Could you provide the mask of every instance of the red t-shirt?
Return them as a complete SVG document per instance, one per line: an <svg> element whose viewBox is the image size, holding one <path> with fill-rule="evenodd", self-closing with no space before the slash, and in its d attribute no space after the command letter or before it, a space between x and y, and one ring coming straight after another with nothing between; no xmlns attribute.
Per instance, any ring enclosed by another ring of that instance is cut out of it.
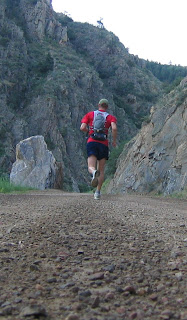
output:
<svg viewBox="0 0 187 320"><path fill-rule="evenodd" d="M94 139L90 137L90 135L94 132L93 129L90 128L93 127L94 111L92 111L88 113L82 118L81 123L85 123L89 126L89 137L87 141L88 142L98 142L103 144L107 146L108 146L108 140L101 141L99 140L94 140ZM105 127L106 129L106 134L108 134L108 130L110 127L112 122L116 123L117 121L116 117L113 116L109 114L106 119ZM105 110L104 110L100 110L98 111L105 112Z"/></svg>

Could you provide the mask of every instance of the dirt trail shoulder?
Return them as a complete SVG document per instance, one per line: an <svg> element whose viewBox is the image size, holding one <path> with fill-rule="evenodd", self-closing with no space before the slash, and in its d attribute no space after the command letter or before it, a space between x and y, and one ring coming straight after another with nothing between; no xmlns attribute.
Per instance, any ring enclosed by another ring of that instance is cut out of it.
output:
<svg viewBox="0 0 187 320"><path fill-rule="evenodd" d="M187 320L187 200L178 200L146 197L134 195L114 196L104 195L101 201L94 200L92 195L68 193L50 190L42 192L34 192L22 195L0 195L0 319L12 319L92 320L149 319L176 319Z"/></svg>

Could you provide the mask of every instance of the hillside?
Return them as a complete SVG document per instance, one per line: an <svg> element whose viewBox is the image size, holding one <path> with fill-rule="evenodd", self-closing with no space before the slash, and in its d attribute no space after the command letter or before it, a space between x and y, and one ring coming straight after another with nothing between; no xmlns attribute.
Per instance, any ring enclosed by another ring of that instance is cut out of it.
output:
<svg viewBox="0 0 187 320"><path fill-rule="evenodd" d="M118 119L119 137L119 142L130 139L137 134L143 120L147 115L152 105L156 103L163 92L162 83L146 67L145 61L129 54L127 49L121 44L116 36L112 33L88 24L76 23L63 14L57 14L53 11L51 0L14 0L14 7L11 0L2 0L0 6L0 57L1 67L0 90L0 172L9 174L15 158L15 147L19 141L33 135L43 135L48 146L57 160L62 163L64 178L64 189L78 191L86 188L89 178L86 167L85 144L85 138L79 129L82 116L87 112L96 108L99 100L104 97L110 101L110 112L116 115Z"/></svg>
<svg viewBox="0 0 187 320"><path fill-rule="evenodd" d="M177 88L166 95L151 110L149 122L143 126L137 136L132 139L130 143L126 145L118 160L116 172L113 179L110 183L108 191L117 193L136 192L149 192L153 191L158 193L171 194L178 191L186 190L187 186L187 99L187 77L185 77Z"/></svg>

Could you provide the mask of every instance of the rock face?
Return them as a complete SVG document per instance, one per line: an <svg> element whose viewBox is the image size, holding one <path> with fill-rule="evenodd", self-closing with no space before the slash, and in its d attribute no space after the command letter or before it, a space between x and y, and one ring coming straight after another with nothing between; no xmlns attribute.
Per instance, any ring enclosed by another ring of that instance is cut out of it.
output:
<svg viewBox="0 0 187 320"><path fill-rule="evenodd" d="M16 149L16 162L13 164L12 169L10 176L10 182L14 184L19 185L27 186L35 188L42 190L49 188L58 188L62 187L62 169L60 165L56 161L52 153L48 149L43 136L34 136L24 140L17 144Z"/></svg>
<svg viewBox="0 0 187 320"><path fill-rule="evenodd" d="M52 1L50 0L42 0L38 1L36 0L30 1L24 0L20 0L19 8L21 9L27 27L27 31L33 39L33 37L36 37L41 40L46 36L49 36L57 40L62 41L63 39L63 41L67 40L67 28L63 28L61 24L57 22L57 21L54 16L52 5Z"/></svg>
<svg viewBox="0 0 187 320"><path fill-rule="evenodd" d="M138 134L123 151L118 162L117 170L113 180L111 181L108 192L121 192L123 193L135 191L140 192L149 192L153 190L167 194L182 190L187 186L187 78L185 78L177 88L168 95L164 97L162 103L151 110L150 123L144 126Z"/></svg>

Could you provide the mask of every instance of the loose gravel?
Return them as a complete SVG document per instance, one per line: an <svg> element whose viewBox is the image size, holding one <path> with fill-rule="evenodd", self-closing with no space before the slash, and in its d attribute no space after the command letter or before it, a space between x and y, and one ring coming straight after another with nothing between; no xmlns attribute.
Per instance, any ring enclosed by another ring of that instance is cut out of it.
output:
<svg viewBox="0 0 187 320"><path fill-rule="evenodd" d="M94 200L92 194L84 194L66 193L54 190L48 190L21 194L0 194L0 320L32 319L63 320L109 320L132 319L176 319L187 320L187 201L134 195L104 195L100 201Z"/></svg>

